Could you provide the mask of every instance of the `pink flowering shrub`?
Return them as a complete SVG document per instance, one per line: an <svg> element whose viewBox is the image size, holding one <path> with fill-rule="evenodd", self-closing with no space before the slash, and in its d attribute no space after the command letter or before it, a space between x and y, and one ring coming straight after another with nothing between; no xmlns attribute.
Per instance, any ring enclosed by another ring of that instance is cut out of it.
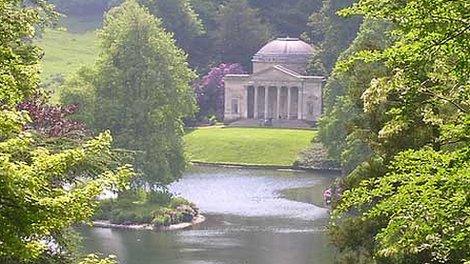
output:
<svg viewBox="0 0 470 264"><path fill-rule="evenodd" d="M208 116L215 115L219 120L223 120L224 110L224 95L225 97L224 89L225 87L223 78L228 74L241 74L245 73L243 67L239 64L222 63L216 67L212 68L207 75L204 76L195 86L195 91L198 104L200 109L198 116L200 119Z"/></svg>

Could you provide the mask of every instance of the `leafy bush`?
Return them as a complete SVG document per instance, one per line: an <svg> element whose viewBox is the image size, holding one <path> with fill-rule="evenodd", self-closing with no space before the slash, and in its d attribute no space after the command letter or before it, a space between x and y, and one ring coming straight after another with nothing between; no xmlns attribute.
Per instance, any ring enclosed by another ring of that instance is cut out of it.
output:
<svg viewBox="0 0 470 264"><path fill-rule="evenodd" d="M167 226L171 225L171 219L169 215L158 215L152 220L152 224L157 227L163 226Z"/></svg>
<svg viewBox="0 0 470 264"><path fill-rule="evenodd" d="M339 168L340 164L336 161L329 158L327 151L324 146L320 143L313 143L309 148L305 150L300 153L298 159L295 161L294 166L308 168L318 168L322 169Z"/></svg>
<svg viewBox="0 0 470 264"><path fill-rule="evenodd" d="M160 205L164 206L170 204L172 200L172 194L167 190L159 190L157 191L151 191L147 193L147 198L149 202Z"/></svg>
<svg viewBox="0 0 470 264"><path fill-rule="evenodd" d="M181 197L173 197L173 199L171 199L170 206L172 208L176 208L181 205L187 205L192 206L193 204L185 199Z"/></svg>

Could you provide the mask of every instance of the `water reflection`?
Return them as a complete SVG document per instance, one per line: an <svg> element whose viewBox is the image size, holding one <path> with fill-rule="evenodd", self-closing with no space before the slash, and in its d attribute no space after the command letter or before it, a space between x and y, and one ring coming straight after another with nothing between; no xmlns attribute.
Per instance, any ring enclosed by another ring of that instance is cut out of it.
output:
<svg viewBox="0 0 470 264"><path fill-rule="evenodd" d="M130 231L95 228L82 230L87 252L99 251L104 253L117 255L121 262L127 264L138 264L205 263L236 263L275 264L332 263L332 251L328 244L325 232L326 210L310 204L292 201L282 198L280 191L291 188L310 186L327 185L334 175L314 175L305 173L279 172L270 171L208 168L196 168L186 174L183 180L171 186L172 190L197 203L207 217L207 221L189 230L163 233L144 231Z"/></svg>

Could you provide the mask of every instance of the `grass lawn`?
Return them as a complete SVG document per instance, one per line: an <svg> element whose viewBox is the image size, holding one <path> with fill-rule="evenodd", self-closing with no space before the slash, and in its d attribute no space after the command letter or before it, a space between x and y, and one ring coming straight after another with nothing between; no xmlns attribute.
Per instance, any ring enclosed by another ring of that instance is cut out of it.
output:
<svg viewBox="0 0 470 264"><path fill-rule="evenodd" d="M99 51L99 46L97 34L97 29L101 28L102 17L98 15L93 16L69 16L62 18L59 22L60 29L47 29L37 41L37 43L44 51L42 78L43 82L46 82L56 75L60 74L66 76L74 72L82 66L87 65L92 65L98 57Z"/></svg>
<svg viewBox="0 0 470 264"><path fill-rule="evenodd" d="M42 38L37 43L44 51L42 79L45 81L51 78L52 76L60 74L66 76L74 72L84 65L92 65L95 61L99 52L99 46L96 31L89 31L82 33L73 33L63 30L46 30Z"/></svg>
<svg viewBox="0 0 470 264"><path fill-rule="evenodd" d="M299 152L309 146L316 133L315 131L309 130L279 129L263 128L237 128L209 127L207 128L201 128L190 131L184 137L186 144L186 150L191 161L218 163L245 164L250 165L276 165L291 166L296 159Z"/></svg>

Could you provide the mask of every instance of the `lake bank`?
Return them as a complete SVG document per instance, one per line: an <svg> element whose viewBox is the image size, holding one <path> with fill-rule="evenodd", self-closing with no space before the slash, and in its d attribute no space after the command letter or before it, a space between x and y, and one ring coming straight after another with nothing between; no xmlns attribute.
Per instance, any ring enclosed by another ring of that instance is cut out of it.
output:
<svg viewBox="0 0 470 264"><path fill-rule="evenodd" d="M305 171L312 171L310 172L320 171L318 172L324 171L341 172L341 168L337 167L326 167L304 166L299 166L295 165L289 166L275 165L253 164L231 163L226 163L222 162L216 163L212 162L190 161L191 164L197 166L206 166L226 168L235 168L254 169L277 170Z"/></svg>
<svg viewBox="0 0 470 264"><path fill-rule="evenodd" d="M156 227L150 224L128 224L130 225L122 224L113 224L109 221L93 221L92 224L93 227L106 228L116 229L133 230L137 230L160 231L174 231L186 229L191 227L195 225L203 223L207 219L202 215L198 215L190 222L184 222L167 226L162 226Z"/></svg>

